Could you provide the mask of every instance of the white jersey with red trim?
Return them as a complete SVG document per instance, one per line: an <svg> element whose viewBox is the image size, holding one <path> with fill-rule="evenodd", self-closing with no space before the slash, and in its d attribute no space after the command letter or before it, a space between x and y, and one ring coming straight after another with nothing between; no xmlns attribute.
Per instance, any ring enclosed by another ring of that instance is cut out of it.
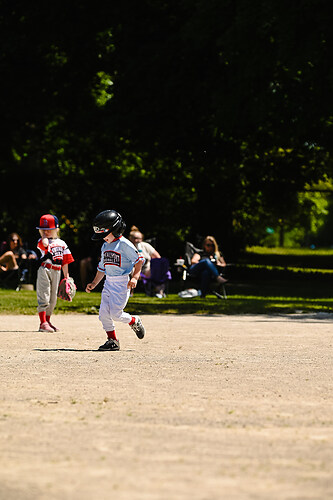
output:
<svg viewBox="0 0 333 500"><path fill-rule="evenodd" d="M145 260L143 256L139 254L138 250L136 248L129 240L122 236L114 240L110 243L105 242L102 246L101 251L101 259L97 267L98 271L105 273L108 276L120 276L129 275L136 263L140 261L144 264Z"/></svg>
<svg viewBox="0 0 333 500"><path fill-rule="evenodd" d="M41 254L41 258L44 263L62 266L69 264L74 261L74 259L66 243L62 240L58 238L49 238L49 244L47 248L42 244L42 238L38 239L37 247Z"/></svg>

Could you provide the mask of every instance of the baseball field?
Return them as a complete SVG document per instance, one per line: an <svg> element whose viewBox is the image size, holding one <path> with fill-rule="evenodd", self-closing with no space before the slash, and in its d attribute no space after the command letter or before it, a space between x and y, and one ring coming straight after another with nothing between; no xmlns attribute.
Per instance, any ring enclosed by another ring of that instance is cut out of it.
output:
<svg viewBox="0 0 333 500"><path fill-rule="evenodd" d="M36 315L1 315L1 322L0 500L95 500L197 500L248 499L329 500L333 495L332 314L317 314L210 316L142 315L147 335L140 342L126 324L117 326L121 347L119 352L98 352L97 347L106 340L97 315L64 314L54 315L54 322L62 331L54 334L37 333Z"/></svg>

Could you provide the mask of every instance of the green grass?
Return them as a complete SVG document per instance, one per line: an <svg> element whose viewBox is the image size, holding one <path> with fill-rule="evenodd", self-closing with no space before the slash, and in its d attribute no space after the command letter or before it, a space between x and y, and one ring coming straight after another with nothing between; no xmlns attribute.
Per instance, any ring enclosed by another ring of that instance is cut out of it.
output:
<svg viewBox="0 0 333 500"><path fill-rule="evenodd" d="M246 248L246 253L250 254L267 255L285 255L290 256L294 255L299 256L329 256L333 259L333 249L315 249L313 250L309 248L296 248L274 247L270 248L268 247L252 246Z"/></svg>
<svg viewBox="0 0 333 500"><path fill-rule="evenodd" d="M316 249L312 250L307 248L306 249L298 248L279 248L281 247L270 248L254 246L255 247L248 247L242 254L239 260L239 264L247 265L254 264L262 266L274 266L286 268L297 268L304 271L308 269L312 272L327 271L331 271L333 266L333 249Z"/></svg>
<svg viewBox="0 0 333 500"><path fill-rule="evenodd" d="M333 275L333 269L309 268L298 267L292 266L264 265L256 264L246 264L248 269L260 270L273 271L295 273L299 274L308 275L320 274L323 275Z"/></svg>
<svg viewBox="0 0 333 500"><path fill-rule="evenodd" d="M142 314L195 314L199 315L212 314L252 314L291 313L296 311L309 312L333 312L333 300L325 289L321 288L317 290L312 288L308 290L288 287L285 283L268 285L258 284L252 287L245 286L244 291L231 286L227 288L228 300L220 300L212 295L205 298L182 299L176 294L170 294L164 299L150 298L141 293L137 293L130 299L126 308L127 312ZM0 314L24 314L29 315L36 314L37 301L35 291L20 291L0 289ZM98 314L100 299L100 292L88 294L84 292L77 292L74 301L70 303L58 300L55 314L71 313ZM298 294L302 290L302 297Z"/></svg>
<svg viewBox="0 0 333 500"><path fill-rule="evenodd" d="M209 295L205 298L181 299L176 293L182 284L178 281L171 281L170 292L165 299L150 298L137 291L129 301L126 310L131 313L150 314L262 314L292 313L296 311L311 312L325 311L333 313L332 283L333 277L333 249L301 249L279 248L249 247L243 254L236 266L230 269L230 280L226 287L228 300L218 300L214 295ZM36 292L0 289L0 314L36 314L37 303ZM87 293L78 291L72 303L57 300L56 314L67 313L98 314L100 302L100 292Z"/></svg>

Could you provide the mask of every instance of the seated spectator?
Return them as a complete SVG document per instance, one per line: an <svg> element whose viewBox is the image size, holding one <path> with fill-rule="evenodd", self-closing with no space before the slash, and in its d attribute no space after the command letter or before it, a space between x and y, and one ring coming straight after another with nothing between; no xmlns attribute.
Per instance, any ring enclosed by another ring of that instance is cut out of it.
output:
<svg viewBox="0 0 333 500"><path fill-rule="evenodd" d="M16 233L11 233L8 237L6 242L1 243L0 256L0 272L4 272L12 270L17 270L22 261L28 258L27 252L24 250L21 237Z"/></svg>
<svg viewBox="0 0 333 500"><path fill-rule="evenodd" d="M132 226L129 235L129 239L135 246L145 259L145 263L142 268L141 273L145 275L148 279L150 276L150 263L151 259L157 258L161 258L161 256L153 246L147 242L143 241L144 235L139 230L136 226Z"/></svg>
<svg viewBox="0 0 333 500"><path fill-rule="evenodd" d="M35 251L24 249L21 238L17 233L13 232L8 236L7 240L1 244L0 251L0 272L4 277L4 279L15 280L19 280L20 285L27 282L34 283L37 264L37 255Z"/></svg>
<svg viewBox="0 0 333 500"><path fill-rule="evenodd" d="M203 248L199 253L195 253L192 258L191 265L189 270L190 274L200 279L201 296L205 297L209 289L210 284L215 281L219 284L224 284L227 280L221 276L221 273L226 264L225 260L219 250L217 242L213 236L206 236L203 242Z"/></svg>
<svg viewBox="0 0 333 500"><path fill-rule="evenodd" d="M143 241L144 235L136 226L132 226L129 235L129 239L143 256L145 258L145 262L142 268L141 273L145 283L150 279L151 275L151 268L150 270L151 259L161 259L161 255L159 253L150 243ZM153 294L159 298L165 298L165 283L154 284L155 291L154 289ZM148 293L147 288L145 293Z"/></svg>

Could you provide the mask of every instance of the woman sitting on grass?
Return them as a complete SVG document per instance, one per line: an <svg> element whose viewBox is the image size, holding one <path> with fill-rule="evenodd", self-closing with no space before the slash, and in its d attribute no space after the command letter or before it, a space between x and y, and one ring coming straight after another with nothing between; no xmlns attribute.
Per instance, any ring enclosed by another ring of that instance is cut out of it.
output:
<svg viewBox="0 0 333 500"><path fill-rule="evenodd" d="M11 233L8 237L6 242L2 242L0 253L0 273L12 270L17 270L22 260L27 259L27 252L24 250L21 238L17 233Z"/></svg>

